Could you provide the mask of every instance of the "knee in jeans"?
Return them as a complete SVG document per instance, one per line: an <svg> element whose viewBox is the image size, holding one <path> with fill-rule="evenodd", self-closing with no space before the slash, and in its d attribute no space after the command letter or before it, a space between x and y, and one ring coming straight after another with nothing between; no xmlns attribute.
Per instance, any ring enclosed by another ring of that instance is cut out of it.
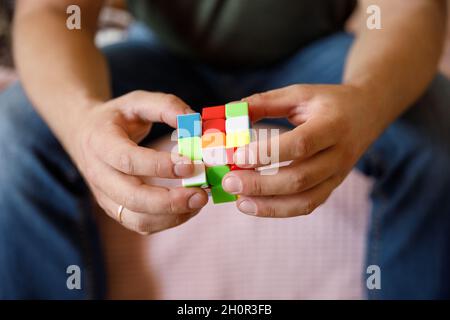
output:
<svg viewBox="0 0 450 320"><path fill-rule="evenodd" d="M450 101L450 81L441 75L437 75L426 92L413 107L404 114L399 120L395 130L395 134L400 134L397 138L398 143L397 148L407 148L412 156L418 156L431 162L438 162L449 161L450 157L450 109L447 102Z"/></svg>
<svg viewBox="0 0 450 320"><path fill-rule="evenodd" d="M29 103L21 87L18 84L11 87L4 92L0 94L0 175L1 177L0 182L3 186L7 185L6 180L12 176L17 175L23 175L18 166L32 156L32 150L39 144L44 142L42 121Z"/></svg>

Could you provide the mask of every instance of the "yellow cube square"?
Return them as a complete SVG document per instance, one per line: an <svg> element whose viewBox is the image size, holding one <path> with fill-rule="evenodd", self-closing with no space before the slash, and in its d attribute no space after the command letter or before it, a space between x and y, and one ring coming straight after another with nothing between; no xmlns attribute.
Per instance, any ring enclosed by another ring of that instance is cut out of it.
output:
<svg viewBox="0 0 450 320"><path fill-rule="evenodd" d="M226 135L226 148L241 147L246 145L250 143L250 132L249 130L245 130L243 131L239 131L228 133Z"/></svg>

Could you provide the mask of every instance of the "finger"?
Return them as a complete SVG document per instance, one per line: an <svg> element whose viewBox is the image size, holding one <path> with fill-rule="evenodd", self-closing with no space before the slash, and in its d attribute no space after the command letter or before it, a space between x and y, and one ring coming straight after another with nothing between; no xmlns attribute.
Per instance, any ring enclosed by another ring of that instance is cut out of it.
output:
<svg viewBox="0 0 450 320"><path fill-rule="evenodd" d="M237 203L237 205L240 211L246 214L261 217L284 218L310 214L320 205L324 203L334 189L340 182L340 180L334 177L313 188L302 193L291 195L260 197L240 197Z"/></svg>
<svg viewBox="0 0 450 320"><path fill-rule="evenodd" d="M289 117L291 113L295 111L296 107L307 102L312 96L312 85L292 85L290 86L255 94L249 97L242 99L248 102L253 122L263 118L276 117Z"/></svg>
<svg viewBox="0 0 450 320"><path fill-rule="evenodd" d="M98 158L102 160L117 170L128 175L145 176L167 178L176 178L189 176L193 173L194 167L188 158L166 152L155 151L149 148L139 146L134 141L130 140L125 131L119 126L112 125L106 130L99 130L97 134L91 138L91 146Z"/></svg>
<svg viewBox="0 0 450 320"><path fill-rule="evenodd" d="M271 170L267 173L251 170L244 170L232 171L225 176L222 182L223 189L229 193L250 196L258 196L279 195L296 194L309 189L328 179L335 173L336 153L334 150L326 150L313 157L301 162L297 161L286 167L277 168L277 170Z"/></svg>
<svg viewBox="0 0 450 320"><path fill-rule="evenodd" d="M273 136L267 139L256 140L248 145L237 149L234 155L234 159L235 163L244 168L263 166L285 161L306 159L332 146L338 142L339 134L339 130L338 126L330 123L325 118L317 118L309 120L292 130L282 134Z"/></svg>
<svg viewBox="0 0 450 320"><path fill-rule="evenodd" d="M188 214L166 215L145 215L147 214L129 212L125 209L123 219L123 225L127 224L127 228L134 230L139 233L143 235L148 235L178 226L186 222L198 214L199 210L193 213Z"/></svg>
<svg viewBox="0 0 450 320"><path fill-rule="evenodd" d="M171 215L150 215L142 213L134 212L125 208L120 212L120 205L104 196L98 195L103 193L95 192L98 203L108 215L128 229L144 235L150 234L177 226L187 221L196 215L200 211L196 211L192 213Z"/></svg>
<svg viewBox="0 0 450 320"><path fill-rule="evenodd" d="M199 188L166 188L148 185L144 183L137 177L126 175L99 161L92 160L91 166L86 175L91 184L102 191L108 198L132 211L143 213L156 214L175 214L190 213L203 207L208 202L208 197L205 191Z"/></svg>
<svg viewBox="0 0 450 320"><path fill-rule="evenodd" d="M175 95L156 92L150 92L138 90L124 95L112 101L113 104L119 107L126 117L131 118L140 118L140 119L152 122L163 122L175 128L177 124L176 116L180 114L192 113L193 111L187 104Z"/></svg>
<svg viewBox="0 0 450 320"><path fill-rule="evenodd" d="M280 135L279 148L279 161L298 160L302 160L310 157L321 151L330 147L337 143L339 138L338 132L338 127L330 124L329 122L322 118L317 118L310 120L290 131Z"/></svg>

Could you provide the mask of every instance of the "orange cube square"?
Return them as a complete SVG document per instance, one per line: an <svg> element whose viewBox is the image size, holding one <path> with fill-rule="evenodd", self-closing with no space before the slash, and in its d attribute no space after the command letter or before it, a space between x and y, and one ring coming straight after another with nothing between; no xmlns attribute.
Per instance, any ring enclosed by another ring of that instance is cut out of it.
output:
<svg viewBox="0 0 450 320"><path fill-rule="evenodd" d="M226 138L225 133L221 132L210 132L212 133L207 133L202 136L202 148L218 147L225 146L226 140Z"/></svg>

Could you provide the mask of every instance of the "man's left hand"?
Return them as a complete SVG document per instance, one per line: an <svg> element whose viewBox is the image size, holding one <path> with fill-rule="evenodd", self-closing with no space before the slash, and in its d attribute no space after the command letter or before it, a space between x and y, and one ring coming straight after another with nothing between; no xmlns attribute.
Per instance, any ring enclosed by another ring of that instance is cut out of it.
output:
<svg viewBox="0 0 450 320"><path fill-rule="evenodd" d="M240 195L237 205L240 210L247 214L264 217L289 217L309 214L326 200L332 192L344 179L367 148L382 132L388 121L375 111L376 101L363 89L347 85L293 85L288 87L257 94L245 99L249 104L253 122L266 117L286 117L296 128L278 136L279 142L279 162L293 160L289 166L281 167L276 175L261 175L259 171L250 170L232 171L224 177L222 184L225 191ZM269 143L265 141L256 141L256 149L260 143ZM237 150L239 152L252 147L248 146Z"/></svg>

